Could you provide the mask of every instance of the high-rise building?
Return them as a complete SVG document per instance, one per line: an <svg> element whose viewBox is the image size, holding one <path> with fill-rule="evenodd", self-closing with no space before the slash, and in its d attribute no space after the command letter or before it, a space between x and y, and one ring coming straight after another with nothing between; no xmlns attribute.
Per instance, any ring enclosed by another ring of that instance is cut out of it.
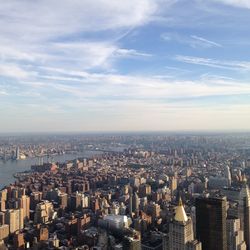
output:
<svg viewBox="0 0 250 250"><path fill-rule="evenodd" d="M250 249L250 195L248 186L245 181L242 185L239 198L238 213L238 217L240 220L240 229L244 231L244 237L247 247L248 250Z"/></svg>
<svg viewBox="0 0 250 250"><path fill-rule="evenodd" d="M177 188L177 179L174 175L173 177L170 177L169 188L170 186L171 194L174 194Z"/></svg>
<svg viewBox="0 0 250 250"><path fill-rule="evenodd" d="M7 189L3 189L5 190L1 190L0 193L0 211L4 211L6 207L7 195Z"/></svg>
<svg viewBox="0 0 250 250"><path fill-rule="evenodd" d="M193 224L191 218L187 216L183 206L182 203L181 198L180 198L178 206L176 207L174 219L170 222L169 227L169 249L174 250L198 249L201 244L201 243L197 241L197 245L192 243L194 241Z"/></svg>
<svg viewBox="0 0 250 250"><path fill-rule="evenodd" d="M77 192L73 194L72 194L70 198L70 206L72 210L75 210L82 207L82 195L84 194Z"/></svg>
<svg viewBox="0 0 250 250"><path fill-rule="evenodd" d="M54 208L52 203L48 201L44 201L40 203L36 206L34 222L37 223L46 223L52 220L54 213Z"/></svg>
<svg viewBox="0 0 250 250"><path fill-rule="evenodd" d="M226 250L227 248L226 222L226 216L227 202L226 197L211 197L207 198L203 197L198 197L195 202L196 206L196 235L198 240L201 241L203 250Z"/></svg>
<svg viewBox="0 0 250 250"><path fill-rule="evenodd" d="M7 199L8 192L7 189L4 189L0 191L0 199L6 201Z"/></svg>
<svg viewBox="0 0 250 250"><path fill-rule="evenodd" d="M240 231L240 219L230 218L228 218L227 221L227 250L246 250L246 244L244 240L244 233L241 229Z"/></svg>
<svg viewBox="0 0 250 250"><path fill-rule="evenodd" d="M45 226L40 226L40 224L37 228L36 233L38 241L44 241L48 240L49 236L49 231L47 227Z"/></svg>
<svg viewBox="0 0 250 250"><path fill-rule="evenodd" d="M144 197L151 194L151 186L148 184L141 184L139 187L139 193L140 197Z"/></svg>
<svg viewBox="0 0 250 250"><path fill-rule="evenodd" d="M68 197L67 193L60 193L58 196L58 201L59 207L63 209L67 208L68 204Z"/></svg>
<svg viewBox="0 0 250 250"><path fill-rule="evenodd" d="M0 212L0 225L4 225L5 223L5 213L4 212Z"/></svg>
<svg viewBox="0 0 250 250"><path fill-rule="evenodd" d="M14 247L16 249L24 249L25 247L24 233L20 232L16 231L18 232L15 232L13 239Z"/></svg>
<svg viewBox="0 0 250 250"><path fill-rule="evenodd" d="M20 159L20 151L18 146L16 149L15 155L15 159L18 160Z"/></svg>
<svg viewBox="0 0 250 250"><path fill-rule="evenodd" d="M10 209L6 210L5 217L5 221L9 226L10 233L13 233L20 229L24 228L23 227L24 215L22 207L21 209Z"/></svg>
<svg viewBox="0 0 250 250"><path fill-rule="evenodd" d="M139 209L139 206L140 200L137 193L136 192L133 194L132 201L132 208L133 212L134 212Z"/></svg>
<svg viewBox="0 0 250 250"><path fill-rule="evenodd" d="M0 228L0 241L3 240L5 240L9 235L9 225L5 224L3 225L1 225Z"/></svg>
<svg viewBox="0 0 250 250"><path fill-rule="evenodd" d="M226 166L225 171L225 176L228 182L228 186L231 186L231 174L229 166Z"/></svg>
<svg viewBox="0 0 250 250"><path fill-rule="evenodd" d="M23 209L24 217L25 220L29 220L30 216L30 197L26 196L27 195L22 195L21 199L20 197L19 200L19 208L22 208Z"/></svg>
<svg viewBox="0 0 250 250"><path fill-rule="evenodd" d="M153 221L154 220L160 216L161 209L159 204L158 204L154 202L150 202L147 206L147 213L152 216Z"/></svg>
<svg viewBox="0 0 250 250"><path fill-rule="evenodd" d="M129 202L128 207L130 215L132 215L133 211L133 198L131 193L129 197Z"/></svg>
<svg viewBox="0 0 250 250"><path fill-rule="evenodd" d="M2 200L0 200L0 211L5 211L6 207L6 201Z"/></svg>
<svg viewBox="0 0 250 250"><path fill-rule="evenodd" d="M41 202L42 198L42 192L41 192L35 191L37 192L32 192L30 196L30 208L31 210L35 210L36 209L36 205Z"/></svg>

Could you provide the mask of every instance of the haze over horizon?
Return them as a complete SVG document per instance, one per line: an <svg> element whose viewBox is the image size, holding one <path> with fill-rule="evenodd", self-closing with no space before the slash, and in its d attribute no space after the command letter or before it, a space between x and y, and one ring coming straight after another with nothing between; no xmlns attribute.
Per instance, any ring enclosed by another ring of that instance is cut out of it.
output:
<svg viewBox="0 0 250 250"><path fill-rule="evenodd" d="M0 0L0 122L0 133L21 132L35 132L124 131L237 131L250 129L250 34L248 24L250 20L250 2L246 0L213 0L209 1L197 0L128 0L124 1L112 0L60 0L46 0L40 1L16 0L6 1Z"/></svg>

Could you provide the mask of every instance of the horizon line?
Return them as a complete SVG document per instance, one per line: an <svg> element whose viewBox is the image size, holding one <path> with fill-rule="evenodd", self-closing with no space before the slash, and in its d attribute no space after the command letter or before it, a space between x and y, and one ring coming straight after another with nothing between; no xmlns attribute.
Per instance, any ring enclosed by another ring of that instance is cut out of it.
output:
<svg viewBox="0 0 250 250"><path fill-rule="evenodd" d="M235 134L250 133L250 129L197 129L191 130L193 129L187 130L189 129L185 130L106 130L100 131L102 130L82 131L24 131L20 132L16 131L0 132L0 136L9 136L30 135L52 135L50 134L59 135L78 135L80 134L85 135L92 134L90 135L111 134L230 134L228 133Z"/></svg>

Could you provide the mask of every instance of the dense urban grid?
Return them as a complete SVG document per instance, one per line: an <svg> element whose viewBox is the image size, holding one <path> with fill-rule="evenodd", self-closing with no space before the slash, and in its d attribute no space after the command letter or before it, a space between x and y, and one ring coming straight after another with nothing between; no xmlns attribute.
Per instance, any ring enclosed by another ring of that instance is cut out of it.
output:
<svg viewBox="0 0 250 250"><path fill-rule="evenodd" d="M250 195L248 187L250 172L250 134L116 134L90 135L5 136L0 139L0 156L2 161L15 160L24 160L31 157L41 157L39 164L31 166L29 171L16 173L16 182L4 187L0 192L0 249L87 249L104 250L108 249L155 250L250 250ZM89 158L80 157L63 163L53 162L48 156L75 152L82 153L86 150L90 150L103 153Z"/></svg>

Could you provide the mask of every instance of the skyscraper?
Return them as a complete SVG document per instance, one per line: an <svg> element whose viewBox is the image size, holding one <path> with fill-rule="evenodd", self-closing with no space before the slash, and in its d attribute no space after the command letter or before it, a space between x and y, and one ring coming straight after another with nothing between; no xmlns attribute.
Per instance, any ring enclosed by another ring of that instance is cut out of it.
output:
<svg viewBox="0 0 250 250"><path fill-rule="evenodd" d="M231 186L231 180L232 182L231 177L231 172L229 166L226 166L225 171L225 177L227 178L228 182L228 186Z"/></svg>
<svg viewBox="0 0 250 250"><path fill-rule="evenodd" d="M227 250L227 245L226 224L226 210L227 202L226 197L211 197L207 198L203 197L198 197L196 200L196 231L197 239L201 241L203 250Z"/></svg>
<svg viewBox="0 0 250 250"><path fill-rule="evenodd" d="M13 233L18 230L23 228L23 224L24 218L23 214L23 210L22 208L20 209L10 209L6 210L5 216L6 222L9 226L10 233Z"/></svg>
<svg viewBox="0 0 250 250"><path fill-rule="evenodd" d="M30 216L30 197L26 195L22 195L21 198L18 199L19 203L19 208L23 208L24 215L24 219L27 220L29 220Z"/></svg>
<svg viewBox="0 0 250 250"><path fill-rule="evenodd" d="M188 246L192 243L194 239L193 226L192 221L190 217L187 217L186 213L182 204L181 198L180 198L178 206L176 207L174 219L172 221L169 225L169 249L174 250L178 250L195 249L200 249L198 248L188 248ZM198 245L200 245L200 242L197 242Z"/></svg>
<svg viewBox="0 0 250 250"><path fill-rule="evenodd" d="M16 149L15 156L16 160L19 160L20 156L20 151L18 146Z"/></svg>
<svg viewBox="0 0 250 250"><path fill-rule="evenodd" d="M46 223L52 219L54 214L54 210L53 205L51 202L47 201L44 201L36 205L35 215L34 222L37 223Z"/></svg>
<svg viewBox="0 0 250 250"><path fill-rule="evenodd" d="M130 194L129 199L129 212L131 216L133 212L133 199L132 194Z"/></svg>
<svg viewBox="0 0 250 250"><path fill-rule="evenodd" d="M139 209L139 206L140 200L137 193L136 192L133 194L132 201L132 206L133 212L134 212Z"/></svg>
<svg viewBox="0 0 250 250"><path fill-rule="evenodd" d="M228 218L227 221L227 250L246 250L246 244L244 240L244 233L241 229L240 231L240 219L232 218Z"/></svg>
<svg viewBox="0 0 250 250"><path fill-rule="evenodd" d="M242 187L240 193L238 209L238 217L240 220L240 229L244 231L244 238L246 242L247 248L249 250L250 248L250 196L248 186L245 181L242 185Z"/></svg>

